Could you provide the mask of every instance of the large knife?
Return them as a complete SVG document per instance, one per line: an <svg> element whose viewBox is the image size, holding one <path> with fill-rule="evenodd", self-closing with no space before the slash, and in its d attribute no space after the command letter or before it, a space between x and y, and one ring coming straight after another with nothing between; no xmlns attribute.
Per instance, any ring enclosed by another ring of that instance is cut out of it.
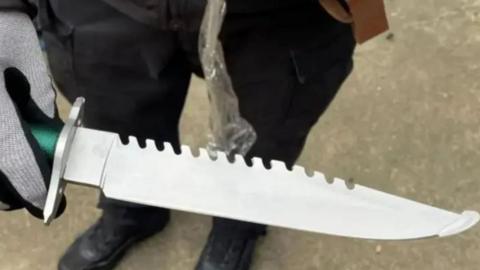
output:
<svg viewBox="0 0 480 270"><path fill-rule="evenodd" d="M80 98L74 104L68 120L59 134L44 128L34 128L34 134L45 150L54 153L53 171L44 213L45 223L49 224L55 215L67 183L91 186L99 189L109 198L142 204L251 222L324 234L367 239L388 240L401 240L453 235L469 229L479 221L480 217L476 211L466 211L459 214L385 193L359 185L352 187L339 178L329 183L323 174L317 172L309 177L302 167L295 166L291 171L281 162L272 161L270 169L264 167L262 160L254 158L252 166L248 166L240 155L233 160L218 152L214 159L203 149L198 156L194 156L189 147L182 147L182 153L177 155L169 144L164 144L163 150L158 150L154 141L146 140L146 147L141 148L135 137L130 137L128 144L123 144L117 134L82 127L82 115L84 100Z"/></svg>

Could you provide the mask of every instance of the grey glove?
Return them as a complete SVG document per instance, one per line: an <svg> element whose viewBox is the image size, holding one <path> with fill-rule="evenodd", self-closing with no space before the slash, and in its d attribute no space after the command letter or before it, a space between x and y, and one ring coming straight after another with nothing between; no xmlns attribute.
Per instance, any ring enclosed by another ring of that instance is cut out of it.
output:
<svg viewBox="0 0 480 270"><path fill-rule="evenodd" d="M55 95L44 58L39 43L36 31L30 18L24 13L13 11L0 11L0 209L7 210L26 208L34 215L40 217L45 203L50 167L47 158L43 155L28 128L28 124L55 121Z"/></svg>

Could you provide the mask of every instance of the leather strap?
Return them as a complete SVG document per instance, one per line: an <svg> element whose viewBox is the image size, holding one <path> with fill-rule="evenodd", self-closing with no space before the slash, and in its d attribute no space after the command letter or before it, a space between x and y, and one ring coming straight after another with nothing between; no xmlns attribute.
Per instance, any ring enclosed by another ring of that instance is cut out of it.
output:
<svg viewBox="0 0 480 270"><path fill-rule="evenodd" d="M389 28L388 20L386 14L384 0L349 0L348 3L353 19L353 26L355 38L358 43L363 43L380 34L388 30Z"/></svg>

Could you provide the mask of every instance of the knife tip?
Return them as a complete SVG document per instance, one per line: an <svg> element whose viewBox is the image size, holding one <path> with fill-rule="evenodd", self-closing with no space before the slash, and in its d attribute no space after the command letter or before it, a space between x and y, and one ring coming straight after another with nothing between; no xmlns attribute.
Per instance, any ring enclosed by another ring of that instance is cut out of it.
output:
<svg viewBox="0 0 480 270"><path fill-rule="evenodd" d="M438 235L440 237L446 237L455 235L461 233L470 229L476 225L480 220L480 215L478 212L474 211L466 211L462 213L456 221L449 225L441 231Z"/></svg>

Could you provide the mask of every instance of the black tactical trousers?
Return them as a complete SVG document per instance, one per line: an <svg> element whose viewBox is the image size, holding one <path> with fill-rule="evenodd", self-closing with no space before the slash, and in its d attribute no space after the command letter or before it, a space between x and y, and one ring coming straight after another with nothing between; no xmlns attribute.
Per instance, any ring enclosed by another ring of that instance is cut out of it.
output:
<svg viewBox="0 0 480 270"><path fill-rule="evenodd" d="M52 0L51 24L43 32L54 79L71 102L75 97L82 96L86 97L85 123L89 127L145 138L151 138L179 145L178 124L192 73L202 76L198 55L198 25L192 28L190 15L177 12L168 16L169 23L160 27L143 24L97 0L68 1L64 0ZM240 104L241 113L253 126L258 134L258 140L248 155L284 161L292 165L301 153L309 131L329 105L352 68L352 54L355 46L350 27L336 22L323 11L318 4L305 4L288 10L276 9L259 13L228 14L221 36L223 42L227 64ZM134 208L138 206L103 199L100 206L105 209Z"/></svg>

